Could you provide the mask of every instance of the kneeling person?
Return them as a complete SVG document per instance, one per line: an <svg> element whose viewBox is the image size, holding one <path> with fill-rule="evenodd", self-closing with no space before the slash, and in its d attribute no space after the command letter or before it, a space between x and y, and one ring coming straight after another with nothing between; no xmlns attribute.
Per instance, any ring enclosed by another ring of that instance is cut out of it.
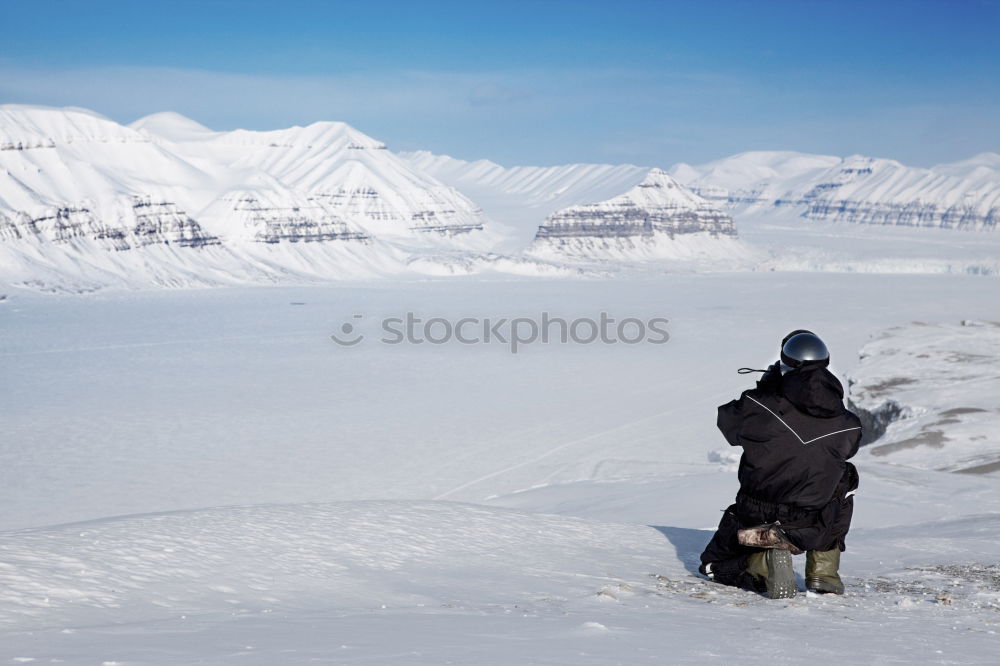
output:
<svg viewBox="0 0 1000 666"><path fill-rule="evenodd" d="M713 538L701 556L701 573L718 582L761 592L773 598L793 597L796 592L791 555L807 552L806 588L815 592L842 594L844 589L838 572L853 509L853 495L858 485L857 470L847 460L856 454L861 438L861 421L843 405L843 386L828 369L830 355L823 341L810 331L796 330L782 340L780 360L768 368L756 387L718 409L718 426L731 445L744 447L738 474L740 488L734 504L728 507Z"/></svg>

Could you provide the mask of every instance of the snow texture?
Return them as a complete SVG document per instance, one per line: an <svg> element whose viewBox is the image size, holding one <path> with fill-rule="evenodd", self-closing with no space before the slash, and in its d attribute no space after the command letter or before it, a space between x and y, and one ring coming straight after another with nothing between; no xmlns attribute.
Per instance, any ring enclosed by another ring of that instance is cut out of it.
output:
<svg viewBox="0 0 1000 666"><path fill-rule="evenodd" d="M861 349L861 364L850 376L850 398L854 406L867 417L870 433L881 435L867 450L868 454L897 464L973 474L984 474L1000 471L1000 430L997 425L997 406L995 398L1000 389L1000 322L965 321L960 324L915 323L890 329Z"/></svg>

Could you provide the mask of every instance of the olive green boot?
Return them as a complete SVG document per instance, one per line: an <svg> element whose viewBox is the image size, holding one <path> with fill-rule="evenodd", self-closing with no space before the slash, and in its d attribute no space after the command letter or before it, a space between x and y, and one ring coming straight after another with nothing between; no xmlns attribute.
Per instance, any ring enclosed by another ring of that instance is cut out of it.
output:
<svg viewBox="0 0 1000 666"><path fill-rule="evenodd" d="M840 595L844 593L844 586L838 573L840 558L840 552L838 548L826 551L808 551L806 558L805 580L807 590L819 593L830 593Z"/></svg>
<svg viewBox="0 0 1000 666"><path fill-rule="evenodd" d="M791 598L795 596L797 591L792 563L792 557L788 550L780 549L769 549L754 553L749 557L746 572L758 579L763 579L767 596L772 599L785 598Z"/></svg>

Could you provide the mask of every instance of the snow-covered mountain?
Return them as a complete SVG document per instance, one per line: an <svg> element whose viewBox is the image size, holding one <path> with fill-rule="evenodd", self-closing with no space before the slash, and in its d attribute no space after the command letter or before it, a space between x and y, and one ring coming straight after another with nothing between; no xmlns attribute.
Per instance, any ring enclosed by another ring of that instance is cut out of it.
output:
<svg viewBox="0 0 1000 666"><path fill-rule="evenodd" d="M896 161L856 155L844 158L788 152L747 152L700 166L677 164L669 170L674 177L707 199L729 207L738 218L744 213L759 213L786 207L810 219L884 225L994 230L1000 221L1000 154L984 153L964 161L925 169L905 166Z"/></svg>
<svg viewBox="0 0 1000 666"><path fill-rule="evenodd" d="M481 192L500 192L520 197L524 204L534 206L550 205L554 210L578 203L591 203L608 198L642 181L649 172L649 168L635 165L573 164L554 166L516 166L507 168L488 160L466 161L425 151L400 153L401 157L420 170L456 187Z"/></svg>
<svg viewBox="0 0 1000 666"><path fill-rule="evenodd" d="M220 242L191 216L191 206L203 196L212 176L158 145L142 134L82 109L51 109L3 105L0 109L0 240L59 244L85 238L99 248L120 251L157 243L196 247Z"/></svg>
<svg viewBox="0 0 1000 666"><path fill-rule="evenodd" d="M257 187L264 183L278 183L295 194L302 195L314 206L357 225L377 237L407 237L428 232L449 236L483 230L485 220L479 207L460 193L415 169L386 149L385 145L341 122L318 122L308 126L263 132L242 130L210 135L194 135L185 125L178 129L168 127L165 135L153 135L152 130L164 131L163 122L136 121L153 140L169 141L171 151L193 162L212 160L247 184ZM179 142L177 138L185 129L189 138Z"/></svg>
<svg viewBox="0 0 1000 666"><path fill-rule="evenodd" d="M530 251L539 254L552 254L600 258L606 256L687 256L693 254L720 254L733 250L730 243L724 247L716 247L721 239L735 240L736 231L732 218L704 199L690 191L660 169L651 169L641 182L624 193L604 201L565 208L548 217L538 230ZM696 244L677 242L696 238Z"/></svg>
<svg viewBox="0 0 1000 666"><path fill-rule="evenodd" d="M952 242L927 244L922 227L993 230L1000 216L1000 155L989 153L929 169L914 169L890 160L780 152L748 152L698 167L679 163L666 172L632 165L501 166L485 160L470 162L424 152L394 154L380 142L341 122L325 122L273 131L214 131L174 112L152 114L125 127L86 109L0 105L0 282L44 289L84 290L106 286L179 286L322 280L412 274L449 275L488 271L523 274L574 274L581 269L562 262L593 259L622 261L616 270L646 259L697 261L696 270L710 267L705 258L722 259L712 266L797 270L996 273L995 251L976 244L976 258ZM854 240L846 255L836 246L852 232L799 223L802 217L822 222L852 221L887 230L883 239L866 238L867 256L858 257ZM896 227L913 227L914 238L897 238ZM777 243L770 233L779 217L783 225ZM736 240L734 221L746 231Z"/></svg>
<svg viewBox="0 0 1000 666"><path fill-rule="evenodd" d="M748 253L735 239L736 233L732 219L717 205L698 196L661 170L631 165L577 164L547 167L533 166L504 167L486 160L470 162L422 151L400 154L414 166L473 196L493 218L513 228L515 236L531 255L553 258L617 259L627 261L650 259L691 259Z"/></svg>
<svg viewBox="0 0 1000 666"><path fill-rule="evenodd" d="M342 123L325 122L269 132L215 132L175 113L154 114L125 127L87 110L8 105L0 107L0 252L4 277L15 283L116 284L199 284L304 278L354 277L405 270L410 252L485 249L492 243L489 223L478 206L462 194L414 168L373 139ZM139 253L130 259L120 253Z"/></svg>
<svg viewBox="0 0 1000 666"><path fill-rule="evenodd" d="M1000 154L984 153L962 161L925 169L906 166L896 161L856 155L844 158L787 151L755 151L738 154L702 165L675 164L665 171L707 201L728 209L738 222L745 216L784 210L810 219L888 225L992 230L1000 219ZM470 162L420 151L400 154L414 166L473 196L488 209L496 208L501 219L517 222L516 215L505 214L504 203L514 202L544 218L565 207L604 201L639 183L650 169L631 165L582 164L551 167L504 167L485 160Z"/></svg>
<svg viewBox="0 0 1000 666"><path fill-rule="evenodd" d="M399 153L410 165L467 194L483 207L491 219L502 223L512 230L513 241L522 247L532 241L541 222L557 211L575 205L604 201L618 195L641 182L648 174L650 168L632 165L574 164L555 166L522 166L504 167L488 160L466 161L425 151Z"/></svg>

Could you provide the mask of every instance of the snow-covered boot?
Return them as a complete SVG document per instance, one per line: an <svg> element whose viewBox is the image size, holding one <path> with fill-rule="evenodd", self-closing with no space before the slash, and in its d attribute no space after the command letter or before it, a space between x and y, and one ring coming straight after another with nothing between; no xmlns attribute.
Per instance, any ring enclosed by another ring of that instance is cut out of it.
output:
<svg viewBox="0 0 1000 666"><path fill-rule="evenodd" d="M840 595L844 593L844 585L838 573L840 558L840 552L838 548L826 551L808 551L806 558L805 580L807 590L819 593L830 593Z"/></svg>
<svg viewBox="0 0 1000 666"><path fill-rule="evenodd" d="M789 540L777 522L738 530L737 535L738 542L742 545L757 548L778 549L785 550L793 554L801 554L802 551Z"/></svg>
<svg viewBox="0 0 1000 666"><path fill-rule="evenodd" d="M767 596L772 599L785 598L791 598L796 595L797 587L794 578L794 573L791 554L788 550L780 549L769 549L764 551L750 554L747 565L747 573L758 579L763 579Z"/></svg>

